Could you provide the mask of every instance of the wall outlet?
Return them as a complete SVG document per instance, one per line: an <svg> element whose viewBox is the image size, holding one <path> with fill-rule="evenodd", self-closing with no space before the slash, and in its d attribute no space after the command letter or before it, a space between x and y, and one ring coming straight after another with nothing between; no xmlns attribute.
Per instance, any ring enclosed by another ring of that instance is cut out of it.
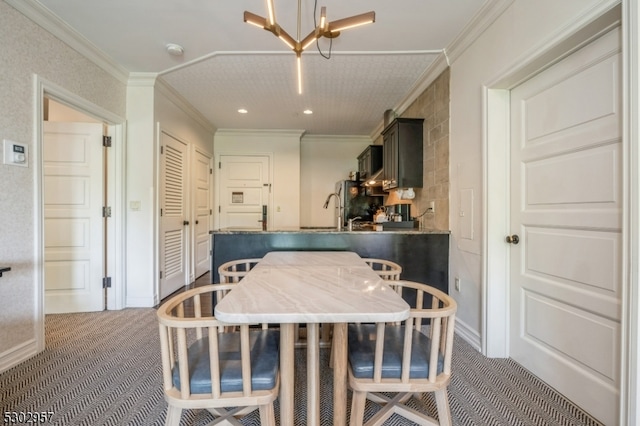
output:
<svg viewBox="0 0 640 426"><path fill-rule="evenodd" d="M460 292L460 278L456 277L455 276L454 282L454 286L456 291Z"/></svg>

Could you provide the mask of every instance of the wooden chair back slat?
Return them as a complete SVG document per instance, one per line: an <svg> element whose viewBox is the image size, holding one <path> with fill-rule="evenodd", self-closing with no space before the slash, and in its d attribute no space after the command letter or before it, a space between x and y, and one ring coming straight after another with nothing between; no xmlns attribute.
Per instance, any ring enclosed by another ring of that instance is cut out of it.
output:
<svg viewBox="0 0 640 426"><path fill-rule="evenodd" d="M382 369L383 353L384 345L385 327L385 323L378 323L376 326L376 341L375 350L374 373L374 381L378 383L381 381L382 375Z"/></svg>
<svg viewBox="0 0 640 426"><path fill-rule="evenodd" d="M357 347L353 350L365 351L351 362L362 363L356 366L362 371L373 368L373 376L355 377L355 368L349 368L349 384L353 391L351 418L351 426L361 426L363 421L365 402L367 398L375 402L386 401L375 416L372 424L381 425L394 413L402 415L420 424L431 424L450 425L451 416L446 388L450 381L452 360L456 306L455 300L440 290L424 284L401 280L388 281L388 285L400 293L404 290L415 291L416 296L411 306L409 318L402 322L404 329L401 349L388 348L392 351L402 351L402 358L397 378L389 377L381 378L381 371L385 368L384 354L385 332L399 331L400 323L377 323L372 365L358 360L367 359L370 349L364 344L351 341ZM440 422L426 413L422 413L404 406L409 397L424 392L434 392ZM411 367L418 369L425 366L418 360L412 360L412 356L418 356L421 350L412 346L416 344L430 345L424 363L428 363L428 371L426 378L412 377ZM396 397L389 397L381 392L398 392L402 394ZM390 336L389 342L393 341L394 348L399 344L398 337ZM397 365L390 364L385 367L397 368ZM420 337L417 333L425 334Z"/></svg>
<svg viewBox="0 0 640 426"><path fill-rule="evenodd" d="M398 264L394 262L385 259L367 258L362 259L384 280L399 280L402 271L402 267Z"/></svg>
<svg viewBox="0 0 640 426"><path fill-rule="evenodd" d="M240 259L226 262L219 266L218 272L221 284L237 283L262 259L256 258L250 259Z"/></svg>
<svg viewBox="0 0 640 426"><path fill-rule="evenodd" d="M272 353L277 346L274 340L276 336L272 331L252 337L249 324L227 324L217 320L208 309L205 297L219 301L226 293L234 288L235 284L216 284L191 289L172 297L159 308L158 312L162 367L163 388L169 407L167 415L167 424L178 426L182 409L203 408L208 409L217 416L216 420L225 424L236 424L234 417L238 412L247 413L251 411L242 407L254 408L258 406L263 424L275 425L273 402L277 397L279 388L279 378L276 374L274 388L267 390L254 390L252 384L252 363L251 356L253 339L257 338L264 342ZM221 363L221 352L234 351L238 350L231 345L239 339L239 352L240 363L235 372L243 384L235 391L223 391ZM277 358L272 358L276 364L267 364L265 372L277 371ZM221 340L224 333L235 333L224 337L225 341ZM197 365L188 365L197 358ZM239 407L228 411L226 407ZM269 355L262 359L268 359L274 355ZM206 366L210 371L204 374ZM199 373L193 373L195 367ZM265 377L274 379L273 375Z"/></svg>

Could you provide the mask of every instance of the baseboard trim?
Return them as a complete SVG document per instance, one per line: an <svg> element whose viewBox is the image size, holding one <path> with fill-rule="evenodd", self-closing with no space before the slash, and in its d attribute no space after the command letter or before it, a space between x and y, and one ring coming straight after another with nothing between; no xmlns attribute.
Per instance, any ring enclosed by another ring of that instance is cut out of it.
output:
<svg viewBox="0 0 640 426"><path fill-rule="evenodd" d="M482 347L480 334L475 330L471 328L465 323L456 318L456 322L455 329L456 334L462 338L473 347L473 348L482 353Z"/></svg>
<svg viewBox="0 0 640 426"><path fill-rule="evenodd" d="M35 339L31 339L23 343L12 347L11 349L0 354L0 373L4 372L39 353L38 343Z"/></svg>

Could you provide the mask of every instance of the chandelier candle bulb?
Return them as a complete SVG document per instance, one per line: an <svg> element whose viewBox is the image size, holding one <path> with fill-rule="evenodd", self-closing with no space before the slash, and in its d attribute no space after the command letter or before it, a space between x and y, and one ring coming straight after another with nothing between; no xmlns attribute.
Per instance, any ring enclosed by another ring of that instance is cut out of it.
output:
<svg viewBox="0 0 640 426"><path fill-rule="evenodd" d="M298 82L298 93L302 95L301 68L301 53L315 41L322 37L333 38L338 37L342 30L375 22L375 12L371 11L366 13L342 19L332 22L328 22L326 18L326 7L321 7L320 24L303 39L300 34L301 24L301 0L298 0L297 40L292 38L289 34L276 23L275 12L273 0L267 0L268 18L264 18L244 10L244 22L260 27L270 32L283 41L287 46L293 50L297 58Z"/></svg>

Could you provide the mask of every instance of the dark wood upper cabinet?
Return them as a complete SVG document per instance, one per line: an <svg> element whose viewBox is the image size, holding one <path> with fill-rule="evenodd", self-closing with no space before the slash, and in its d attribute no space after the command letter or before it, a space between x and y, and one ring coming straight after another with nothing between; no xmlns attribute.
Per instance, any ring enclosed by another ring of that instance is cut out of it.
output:
<svg viewBox="0 0 640 426"><path fill-rule="evenodd" d="M383 164L384 172L383 189L388 190L396 188L419 188L423 186L423 119L405 118L397 118L383 130Z"/></svg>
<svg viewBox="0 0 640 426"><path fill-rule="evenodd" d="M369 145L358 157L358 170L360 179L365 179L370 177L382 167L383 157L383 145Z"/></svg>

